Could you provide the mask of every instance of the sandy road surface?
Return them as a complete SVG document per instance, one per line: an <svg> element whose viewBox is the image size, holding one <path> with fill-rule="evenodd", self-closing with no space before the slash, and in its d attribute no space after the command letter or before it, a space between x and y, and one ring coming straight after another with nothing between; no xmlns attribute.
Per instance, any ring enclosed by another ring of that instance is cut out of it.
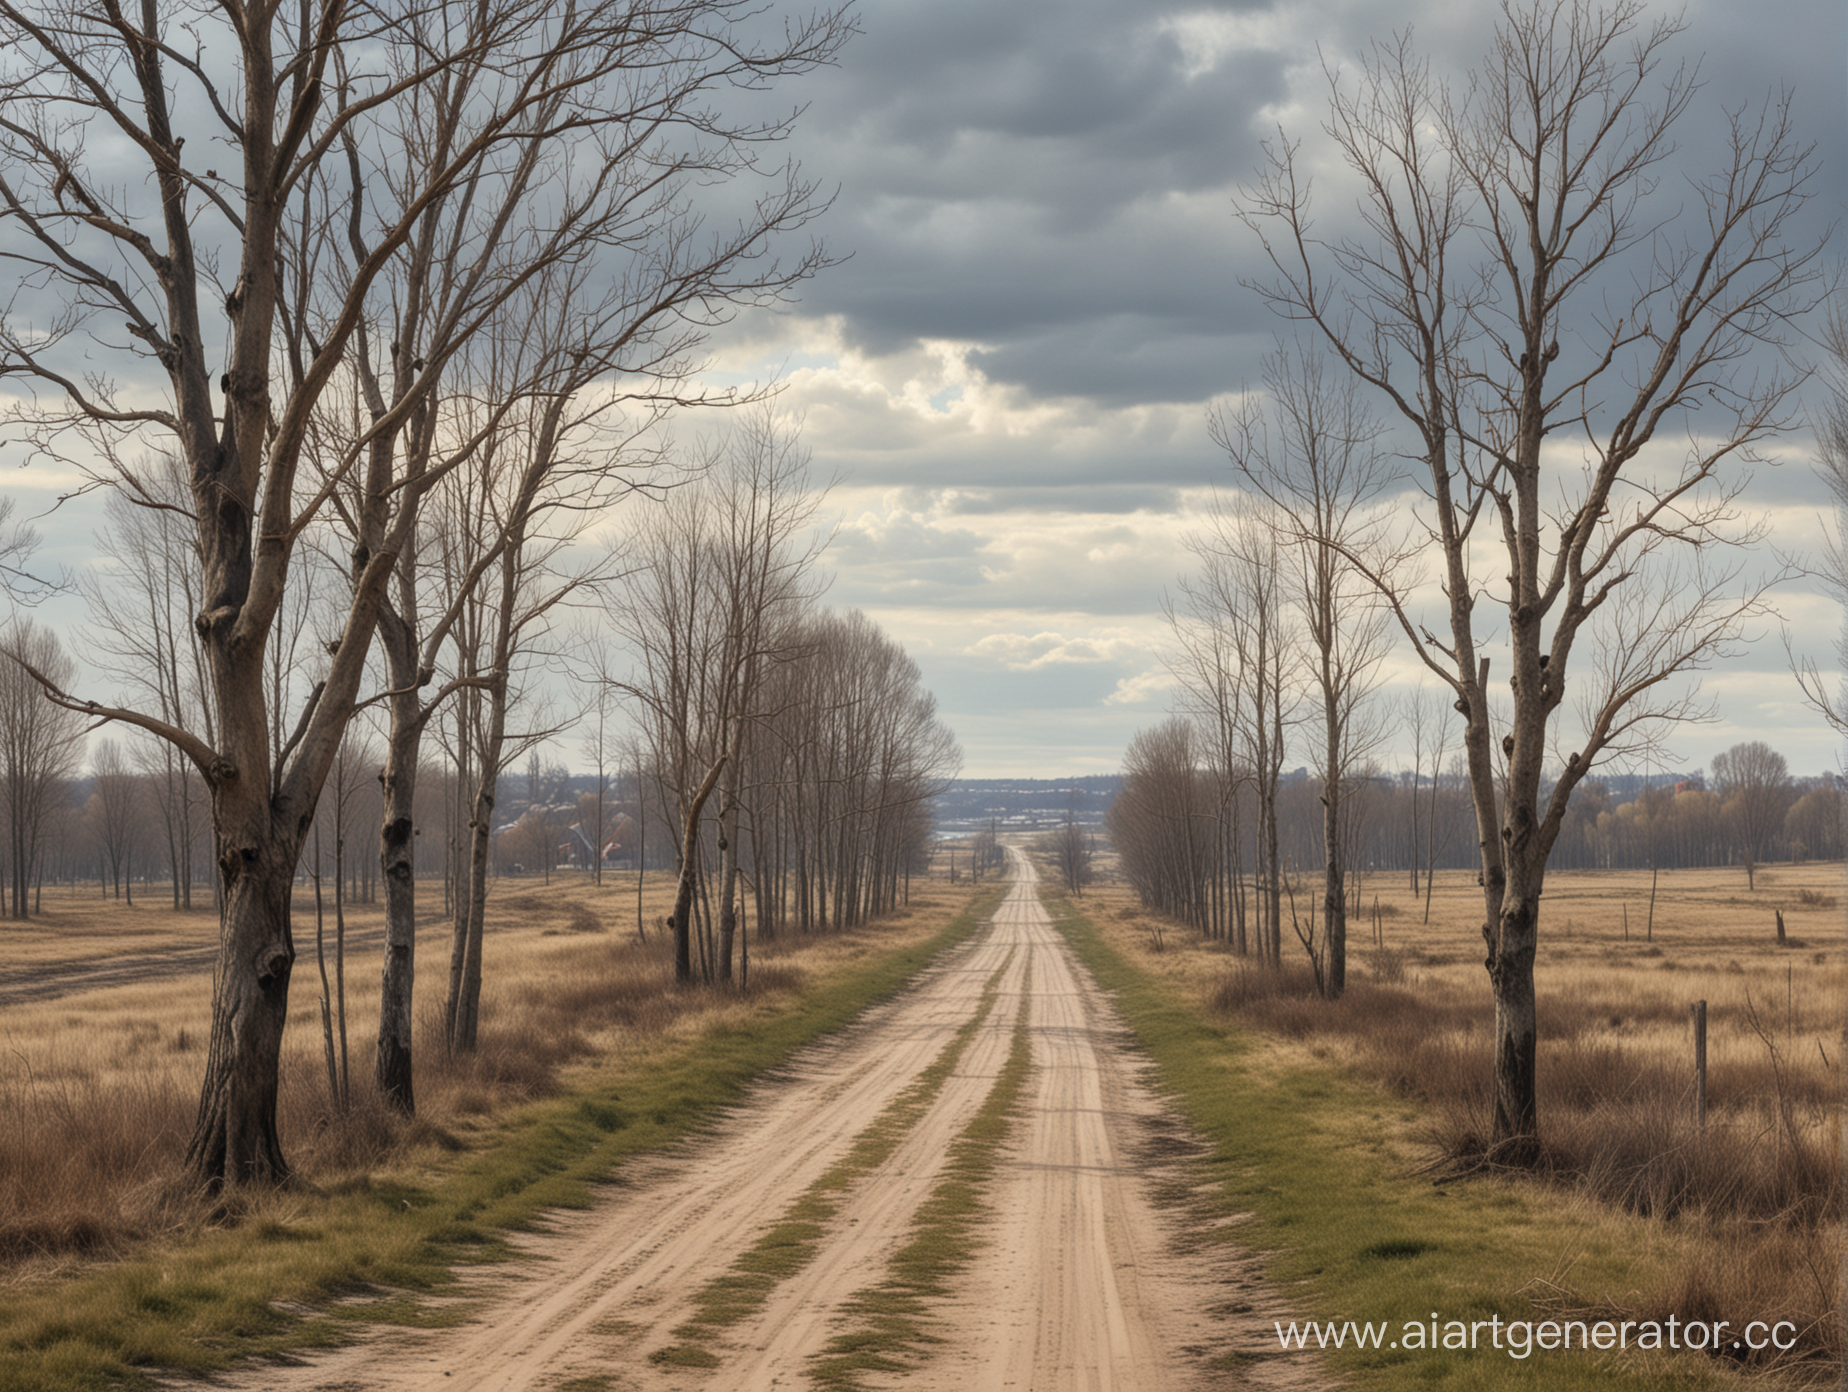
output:
<svg viewBox="0 0 1848 1392"><path fill-rule="evenodd" d="M1173 1215L1150 1202L1151 1130L1169 1124L1136 1078L1137 1068L1102 997L1052 928L1034 893L1032 868L1017 856L1015 885L988 929L929 969L914 987L806 1054L781 1080L763 1087L713 1134L646 1166L635 1166L593 1211L562 1216L550 1232L525 1242L533 1257L471 1278L478 1317L453 1330L387 1332L303 1366L253 1369L227 1385L278 1392L494 1392L567 1386L736 1392L809 1387L808 1362L840 1327L841 1304L876 1281L942 1167L946 1150L995 1085L1023 1010L1033 1063L1009 1149L994 1175L988 1239L941 1314L935 1355L884 1385L922 1389L1152 1392L1243 1385L1207 1366L1234 1338L1222 1311L1255 1281L1222 1255L1184 1257L1169 1240ZM981 1017L955 1068L883 1163L856 1181L837 1207L815 1259L777 1286L761 1311L711 1342L717 1368L661 1368L647 1356L673 1343L698 1288L727 1268L823 1171L846 1155L855 1135L922 1074L968 1021Z"/></svg>

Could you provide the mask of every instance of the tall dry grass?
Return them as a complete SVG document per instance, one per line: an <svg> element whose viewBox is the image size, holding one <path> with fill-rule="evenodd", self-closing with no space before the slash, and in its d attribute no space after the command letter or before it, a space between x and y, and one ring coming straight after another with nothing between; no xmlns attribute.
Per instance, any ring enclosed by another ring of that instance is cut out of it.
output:
<svg viewBox="0 0 1848 1392"><path fill-rule="evenodd" d="M343 1106L330 1095L320 1023L312 911L297 906L297 958L279 1101L279 1127L299 1185L322 1187L461 1147L502 1109L557 1091L572 1069L661 1047L663 1041L769 1005L800 986L807 973L871 949L881 929L753 945L749 989L674 986L670 942L659 932L637 941L633 879L597 890L569 881L504 894L490 902L479 1049L464 1055L447 1051L442 1023L448 926L434 919L419 929L417 1117L409 1121L381 1104L370 1079L377 1018L377 948L354 949L347 959L348 1099ZM213 1222L215 1207L186 1186L179 1171L196 1108L211 1001L208 972L11 1005L0 1027L0 1281L48 1274L76 1263L117 1256L149 1240ZM199 933L199 923L162 921L159 909L136 910L131 929L112 922L126 911L82 902L50 903L48 918L9 939L0 927L0 970L25 971L92 952L104 959ZM69 933L63 960L45 948L61 916ZM349 919L356 935L376 925L378 911L361 907ZM666 913L665 889L644 903L645 922Z"/></svg>
<svg viewBox="0 0 1848 1392"><path fill-rule="evenodd" d="M1584 992L1543 992L1538 1008L1546 1027L1538 1049L1539 1106L1545 1127L1541 1168L1550 1178L1641 1215L1672 1218L1691 1210L1760 1222L1835 1223L1841 1218L1839 1134L1834 1126L1839 1087L1825 1067L1796 1067L1777 1040L1761 1041L1764 1057L1732 1056L1725 1067L1710 1069L1707 1126L1696 1127L1689 1053L1662 1028L1635 1035L1653 1014L1677 1025L1685 1011L1666 1003L1628 1015L1612 1011ZM1320 999L1309 969L1291 964L1279 973L1240 962L1229 970L1213 994L1214 1007L1285 1037L1337 1044L1357 1071L1429 1106L1429 1135L1436 1152L1465 1167L1485 1156L1492 1105L1490 1054L1493 1012L1485 990L1473 997L1360 978L1338 1003ZM1719 1010L1709 1028L1739 1027L1746 1012Z"/></svg>
<svg viewBox="0 0 1848 1392"><path fill-rule="evenodd" d="M1563 874L1550 877L1537 975L1543 1180L1584 1200L1668 1224L1700 1251L1665 1289L1641 1292L1625 1318L1674 1313L1690 1318L1794 1320L1803 1331L1795 1362L1838 1368L1845 1352L1837 1316L1844 1218L1842 1157L1844 937L1836 900L1842 866L1776 866L1751 895L1737 871L1664 872L1650 926L1648 874ZM1439 1179L1473 1173L1486 1155L1491 1115L1492 1006L1481 962L1481 899L1472 875L1441 877L1429 927L1419 921L1423 905L1381 915L1378 946L1370 916L1350 924L1349 990L1339 1002L1321 1001L1306 963L1271 971L1198 943L1191 969L1210 1007L1345 1066L1420 1105L1427 1154ZM1708 1001L1707 1123L1695 1122L1691 1004ZM1782 908L1795 946L1777 946L1773 914Z"/></svg>

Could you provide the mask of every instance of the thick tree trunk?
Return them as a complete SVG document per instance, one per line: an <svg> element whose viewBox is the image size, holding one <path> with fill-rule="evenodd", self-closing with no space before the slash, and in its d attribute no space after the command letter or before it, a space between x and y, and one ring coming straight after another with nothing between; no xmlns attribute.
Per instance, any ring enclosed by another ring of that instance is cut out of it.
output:
<svg viewBox="0 0 1848 1392"><path fill-rule="evenodd" d="M221 836L220 868L225 907L214 987L213 1023L200 1106L185 1160L187 1171L209 1189L254 1182L278 1183L290 1174L280 1146L276 1118L280 1055L294 954L290 924L290 897L300 838L273 830L261 837Z"/></svg>
<svg viewBox="0 0 1848 1392"><path fill-rule="evenodd" d="M1505 1163L1528 1164L1536 1157L1539 1135L1536 1087L1536 1054L1537 1024L1534 973L1537 943L1538 895L1510 893L1504 900L1498 944L1491 937L1491 953L1487 963L1493 995L1495 1040L1492 1157Z"/></svg>
<svg viewBox="0 0 1848 1392"><path fill-rule="evenodd" d="M381 860L386 893L386 933L375 1071L380 1096L392 1107L407 1115L415 1112L413 1076L413 997L415 958L414 827L408 808L414 788L404 786L409 778L395 784L387 773L385 820L381 838Z"/></svg>

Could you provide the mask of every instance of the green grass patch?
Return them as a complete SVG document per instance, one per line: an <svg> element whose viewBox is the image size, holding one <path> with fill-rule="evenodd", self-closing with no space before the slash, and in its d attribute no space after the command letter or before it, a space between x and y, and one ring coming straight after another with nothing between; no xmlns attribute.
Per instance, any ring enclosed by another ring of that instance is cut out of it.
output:
<svg viewBox="0 0 1848 1392"><path fill-rule="evenodd" d="M1537 1276L1580 1293L1625 1292L1654 1282L1639 1220L1596 1218L1551 1196L1488 1180L1439 1187L1417 1177L1391 1139L1413 1118L1412 1109L1330 1064L1288 1065L1240 1026L1177 999L1172 988L1119 952L1065 898L1042 891L1056 923L1150 1054L1173 1104L1211 1148L1199 1162L1210 1185L1201 1204L1200 1242L1257 1249L1297 1320L1387 1322L1391 1341L1438 1316L1440 1344L1450 1321L1484 1322L1478 1349L1388 1348L1280 1355L1323 1358L1360 1389L1434 1389L1617 1389L1621 1391L1718 1386L1726 1375L1696 1359L1611 1350L1534 1351L1523 1360L1491 1347L1488 1323L1563 1318L1524 1293ZM1242 1366L1281 1354L1270 1317L1233 1304L1213 1313L1253 1323L1232 1362ZM1235 1215L1253 1215L1248 1222L1213 1223Z"/></svg>
<svg viewBox="0 0 1848 1392"><path fill-rule="evenodd" d="M975 1012L955 1032L936 1058L854 1138L846 1154L812 1183L757 1242L740 1255L729 1270L706 1285L693 1298L695 1315L673 1331L679 1343L650 1355L654 1361L683 1363L685 1358L706 1351L706 1343L720 1331L760 1311L777 1285L810 1264L851 1183L881 1166L931 1106L958 1065L969 1044L990 1016L1003 978L1015 956L1012 950L985 982Z"/></svg>
<svg viewBox="0 0 1848 1392"><path fill-rule="evenodd" d="M980 1241L978 1224L990 1212L985 1193L1017 1112L1032 1063L1024 991L1013 1028L1009 1056L983 1104L951 1146L943 1173L913 1219L908 1238L891 1260L885 1280L856 1294L843 1306L848 1326L809 1362L809 1374L817 1388L854 1392L865 1387L862 1374L904 1372L922 1362L937 1341L930 1304L948 1295L955 1276L969 1265Z"/></svg>
<svg viewBox="0 0 1848 1392"><path fill-rule="evenodd" d="M453 1267L512 1256L503 1235L536 1226L547 1209L585 1206L628 1158L690 1135L740 1099L752 1080L898 990L940 952L968 940L992 914L1002 886L977 898L933 936L806 987L790 1010L743 1027L716 1030L642 1064L610 1069L560 1096L511 1111L441 1175L421 1185L356 1182L327 1193L288 1192L250 1197L245 1220L84 1276L9 1291L0 1308L0 1392L99 1392L104 1389L156 1387L149 1370L207 1374L253 1358L277 1357L342 1343L366 1317L339 1298L391 1292L372 1317L441 1323L447 1312L416 1313L415 1295L451 1285ZM280 1308L283 1302L333 1308L330 1315L306 1315Z"/></svg>

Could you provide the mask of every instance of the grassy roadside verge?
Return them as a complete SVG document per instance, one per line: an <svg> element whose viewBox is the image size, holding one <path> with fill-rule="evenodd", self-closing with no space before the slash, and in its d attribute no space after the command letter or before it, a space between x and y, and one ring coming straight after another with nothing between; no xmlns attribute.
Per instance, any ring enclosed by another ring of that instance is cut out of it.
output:
<svg viewBox="0 0 1848 1392"><path fill-rule="evenodd" d="M1356 1387L1371 1389L1662 1389L1724 1386L1731 1377L1695 1357L1574 1348L1514 1358L1492 1347L1488 1323L1565 1318L1550 1297L1569 1289L1574 1318L1601 1319L1578 1311L1653 1285L1661 1277L1659 1248L1643 1223L1493 1181L1437 1188L1411 1174L1403 1138L1414 1121L1411 1108L1325 1064L1306 1063L1182 1000L1066 900L1047 889L1043 894L1056 923L1147 1050L1178 1110L1209 1143L1210 1205L1220 1215L1253 1215L1215 1230L1212 1238L1263 1252L1266 1270L1296 1319L1386 1322L1393 1340L1412 1323L1428 1328L1436 1311L1440 1344L1452 1321L1483 1322L1479 1348L1340 1349L1312 1355L1280 1352L1269 1313L1229 1308L1224 1317L1253 1325L1239 1332L1237 1362L1317 1356Z"/></svg>
<svg viewBox="0 0 1848 1392"><path fill-rule="evenodd" d="M311 1309L337 1297L385 1287L414 1293L441 1288L457 1265L507 1254L503 1234L532 1225L546 1209L579 1206L632 1155L681 1139L738 1099L749 1082L900 988L938 953L970 938L992 912L1002 886L977 897L940 931L810 984L791 1009L741 1025L724 1025L653 1052L647 1060L590 1075L562 1095L511 1112L479 1147L426 1181L361 1181L324 1194L288 1192L258 1198L243 1222L81 1277L13 1290L0 1297L0 1392L60 1392L154 1385L146 1369L207 1373L238 1361L339 1343L358 1320L442 1321L459 1314L420 1309L412 1299L316 1313Z"/></svg>

